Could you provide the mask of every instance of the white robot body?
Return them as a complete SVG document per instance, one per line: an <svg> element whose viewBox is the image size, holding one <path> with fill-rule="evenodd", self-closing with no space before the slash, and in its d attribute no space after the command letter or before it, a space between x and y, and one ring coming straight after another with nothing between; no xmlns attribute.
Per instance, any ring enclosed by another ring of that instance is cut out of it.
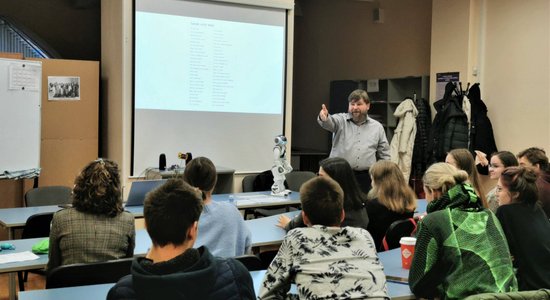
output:
<svg viewBox="0 0 550 300"><path fill-rule="evenodd" d="M290 192L288 189L287 191L284 184L285 180L285 174L292 172L292 167L286 159L286 145L287 141L285 136L281 135L275 137L275 145L273 149L274 160L274 164L271 170L274 178L274 182L271 188L272 192L271 195L282 196L287 196Z"/></svg>

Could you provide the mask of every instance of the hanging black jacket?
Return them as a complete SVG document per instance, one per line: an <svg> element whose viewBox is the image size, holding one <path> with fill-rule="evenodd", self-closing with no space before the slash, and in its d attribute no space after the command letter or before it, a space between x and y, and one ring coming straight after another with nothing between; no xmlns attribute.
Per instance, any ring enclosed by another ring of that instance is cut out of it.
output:
<svg viewBox="0 0 550 300"><path fill-rule="evenodd" d="M469 89L468 96L471 106L471 116L470 139L470 145L469 149L473 154L475 156L474 150L478 150L487 154L488 156L497 151L497 147L495 141L491 122L487 115L487 108L483 101L481 100L480 93L479 83L476 83ZM488 173L481 172L486 175Z"/></svg>
<svg viewBox="0 0 550 300"><path fill-rule="evenodd" d="M436 115L432 127L431 139L433 142L432 155L433 162L440 162L445 160L445 157L450 150L461 148L468 148L469 138L469 132L467 116L462 109L462 100L458 97L452 95L454 84L450 82L446 85L444 98L439 100L434 103L434 107L436 110Z"/></svg>
<svg viewBox="0 0 550 300"><path fill-rule="evenodd" d="M429 146L430 142L431 120L431 112L429 103L426 99L422 98L416 100L415 103L418 113L416 118L417 130L414 143L412 162L412 168L411 177L420 177L422 176L432 160L430 151L431 147Z"/></svg>

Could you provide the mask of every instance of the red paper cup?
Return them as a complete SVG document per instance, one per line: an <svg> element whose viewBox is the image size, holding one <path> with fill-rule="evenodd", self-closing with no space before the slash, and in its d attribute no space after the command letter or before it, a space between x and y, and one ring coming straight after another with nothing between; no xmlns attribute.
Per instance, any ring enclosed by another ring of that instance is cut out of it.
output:
<svg viewBox="0 0 550 300"><path fill-rule="evenodd" d="M414 255L416 240L416 238L412 237L402 237L400 240L401 250L402 268L406 269L410 269L411 263Z"/></svg>

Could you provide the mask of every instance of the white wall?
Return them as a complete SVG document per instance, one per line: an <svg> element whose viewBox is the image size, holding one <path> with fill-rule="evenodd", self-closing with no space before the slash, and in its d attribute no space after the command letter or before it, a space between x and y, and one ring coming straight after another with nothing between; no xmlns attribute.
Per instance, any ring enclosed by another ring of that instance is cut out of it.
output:
<svg viewBox="0 0 550 300"><path fill-rule="evenodd" d="M498 149L511 151L516 153L530 146L540 146L550 152L550 64L549 60L550 48L550 31L549 0L516 1L512 0L464 0L458 1L434 0L432 13L431 82L431 102L435 101L435 72L459 71L463 82L480 82L481 96L488 108L488 115L492 123ZM473 76L474 69L478 70L478 76Z"/></svg>

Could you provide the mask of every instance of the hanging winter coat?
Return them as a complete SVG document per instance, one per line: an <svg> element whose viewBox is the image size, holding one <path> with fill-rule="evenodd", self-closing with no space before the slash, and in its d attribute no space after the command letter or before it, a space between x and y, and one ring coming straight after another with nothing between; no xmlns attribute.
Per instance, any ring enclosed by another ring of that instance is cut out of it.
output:
<svg viewBox="0 0 550 300"><path fill-rule="evenodd" d="M427 100L423 98L415 100L415 104L419 114L416 116L417 131L414 144L412 163L412 175L418 178L421 178L432 160L431 157L429 142L430 143L431 117L431 112L429 104Z"/></svg>
<svg viewBox="0 0 550 300"><path fill-rule="evenodd" d="M470 99L471 109L470 147L470 150L473 154L476 149L489 155L498 151L497 148L494 136L491 122L487 115L487 107L481 99L480 94L479 83L475 83L469 90L468 97Z"/></svg>
<svg viewBox="0 0 550 300"><path fill-rule="evenodd" d="M407 98L397 106L396 110L393 115L398 119L398 124L390 144L390 148L391 160L397 164L402 172L407 182L408 182L411 169L412 155L417 128L416 123L416 116L418 115L418 111L412 99Z"/></svg>
<svg viewBox="0 0 550 300"><path fill-rule="evenodd" d="M453 96L452 93L454 86L452 82L448 82L444 98L433 103L436 110L436 115L433 122L431 138L433 142L433 146L432 150L434 162L440 162L444 161L447 154L450 150L461 148L468 148L469 144L469 129L467 117L462 108L462 101L457 96Z"/></svg>

